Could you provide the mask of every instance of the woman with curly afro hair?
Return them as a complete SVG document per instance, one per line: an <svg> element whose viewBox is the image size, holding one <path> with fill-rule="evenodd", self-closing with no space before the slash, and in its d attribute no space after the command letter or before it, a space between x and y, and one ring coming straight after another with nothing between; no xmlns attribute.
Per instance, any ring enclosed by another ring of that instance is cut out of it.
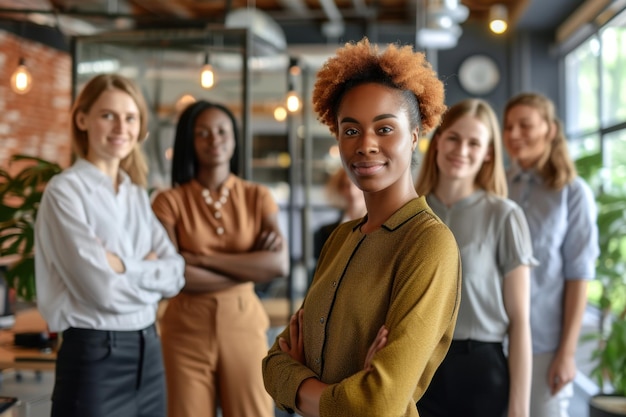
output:
<svg viewBox="0 0 626 417"><path fill-rule="evenodd" d="M359 42L346 44L319 71L313 93L313 105L320 119L336 137L343 165L351 180L363 191L367 210L366 217L341 224L331 235L322 249L313 281L301 307L275 342L263 362L265 386L279 408L306 416L418 416L416 402L421 397L449 347L458 311L461 275L458 248L450 231L437 217L415 190L411 173L411 163L421 129L428 130L436 126L445 107L443 85L422 54L414 52L411 46L388 45L384 50L364 39Z"/></svg>

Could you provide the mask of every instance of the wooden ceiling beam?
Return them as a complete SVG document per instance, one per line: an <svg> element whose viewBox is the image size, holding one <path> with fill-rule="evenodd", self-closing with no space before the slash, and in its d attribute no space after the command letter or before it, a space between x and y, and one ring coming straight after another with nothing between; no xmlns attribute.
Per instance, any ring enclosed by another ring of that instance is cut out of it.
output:
<svg viewBox="0 0 626 417"><path fill-rule="evenodd" d="M587 0L566 20L556 29L556 41L559 43L563 42L570 37L584 25L594 20L599 14L610 2L610 0Z"/></svg>
<svg viewBox="0 0 626 417"><path fill-rule="evenodd" d="M179 19L196 19L197 17L187 6L183 5L179 1L159 0L128 0L131 4L157 16L173 16Z"/></svg>

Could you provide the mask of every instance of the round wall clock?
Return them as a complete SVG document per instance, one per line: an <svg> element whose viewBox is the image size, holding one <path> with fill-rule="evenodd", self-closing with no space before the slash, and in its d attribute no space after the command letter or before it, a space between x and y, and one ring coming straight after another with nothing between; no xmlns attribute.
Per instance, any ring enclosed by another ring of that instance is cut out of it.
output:
<svg viewBox="0 0 626 417"><path fill-rule="evenodd" d="M500 73L497 64L493 59L486 55L473 55L463 61L459 68L459 81L463 89L467 92L474 95L484 95L493 91L498 84L500 79Z"/></svg>

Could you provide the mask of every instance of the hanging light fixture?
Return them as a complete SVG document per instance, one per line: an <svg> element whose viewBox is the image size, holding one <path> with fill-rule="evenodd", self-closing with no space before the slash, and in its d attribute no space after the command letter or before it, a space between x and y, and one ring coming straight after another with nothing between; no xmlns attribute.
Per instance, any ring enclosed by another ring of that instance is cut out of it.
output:
<svg viewBox="0 0 626 417"><path fill-rule="evenodd" d="M289 75L293 77L298 77L301 73L301 69L298 64L298 62L296 58L291 58L290 56L289 63Z"/></svg>
<svg viewBox="0 0 626 417"><path fill-rule="evenodd" d="M22 56L19 60L18 66L11 76L11 86L14 92L18 94L25 94L29 92L32 86L32 77L30 72L25 64L25 60Z"/></svg>
<svg viewBox="0 0 626 417"><path fill-rule="evenodd" d="M179 115L190 105L196 101L195 97L189 94L184 94L176 101L175 106L175 110L177 115Z"/></svg>
<svg viewBox="0 0 626 417"><path fill-rule="evenodd" d="M201 77L201 86L206 89L209 89L213 87L215 83L215 76L214 71L209 59L209 54L210 53L206 52L205 57L204 64L202 68Z"/></svg>
<svg viewBox="0 0 626 417"><path fill-rule="evenodd" d="M275 121L282 122L286 120L287 114L287 110L281 105L280 105L275 108L273 113Z"/></svg>
<svg viewBox="0 0 626 417"><path fill-rule="evenodd" d="M290 113L294 113L300 110L301 106L301 100L294 87L293 77L300 75L301 71L300 67L298 66L297 59L291 57L289 61L288 82L288 91L286 99L286 108Z"/></svg>
<svg viewBox="0 0 626 417"><path fill-rule="evenodd" d="M294 113L298 111L301 106L301 102L300 98L294 88L292 83L290 81L289 90L286 100L286 105L287 109L290 113Z"/></svg>
<svg viewBox="0 0 626 417"><path fill-rule="evenodd" d="M506 6L502 4L495 4L490 7L489 12L489 26L491 31L496 34L502 34L507 30L508 26L508 11Z"/></svg>

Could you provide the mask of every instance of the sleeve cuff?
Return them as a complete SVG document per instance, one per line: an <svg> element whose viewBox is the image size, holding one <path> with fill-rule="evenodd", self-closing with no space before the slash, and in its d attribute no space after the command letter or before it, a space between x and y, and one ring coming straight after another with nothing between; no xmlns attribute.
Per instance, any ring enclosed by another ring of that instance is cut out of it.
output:
<svg viewBox="0 0 626 417"><path fill-rule="evenodd" d="M125 274L133 275L134 274L138 273L140 270L139 261L137 261L131 258L125 257L126 258L121 258L125 268Z"/></svg>
<svg viewBox="0 0 626 417"><path fill-rule="evenodd" d="M130 258L121 258L122 261L125 267L125 275L133 277L131 276L139 277L140 287L146 289L154 289L155 285L146 285L150 281L154 284L154 280L151 280L144 279L145 274L144 273L145 271L143 263L143 260L137 260Z"/></svg>

